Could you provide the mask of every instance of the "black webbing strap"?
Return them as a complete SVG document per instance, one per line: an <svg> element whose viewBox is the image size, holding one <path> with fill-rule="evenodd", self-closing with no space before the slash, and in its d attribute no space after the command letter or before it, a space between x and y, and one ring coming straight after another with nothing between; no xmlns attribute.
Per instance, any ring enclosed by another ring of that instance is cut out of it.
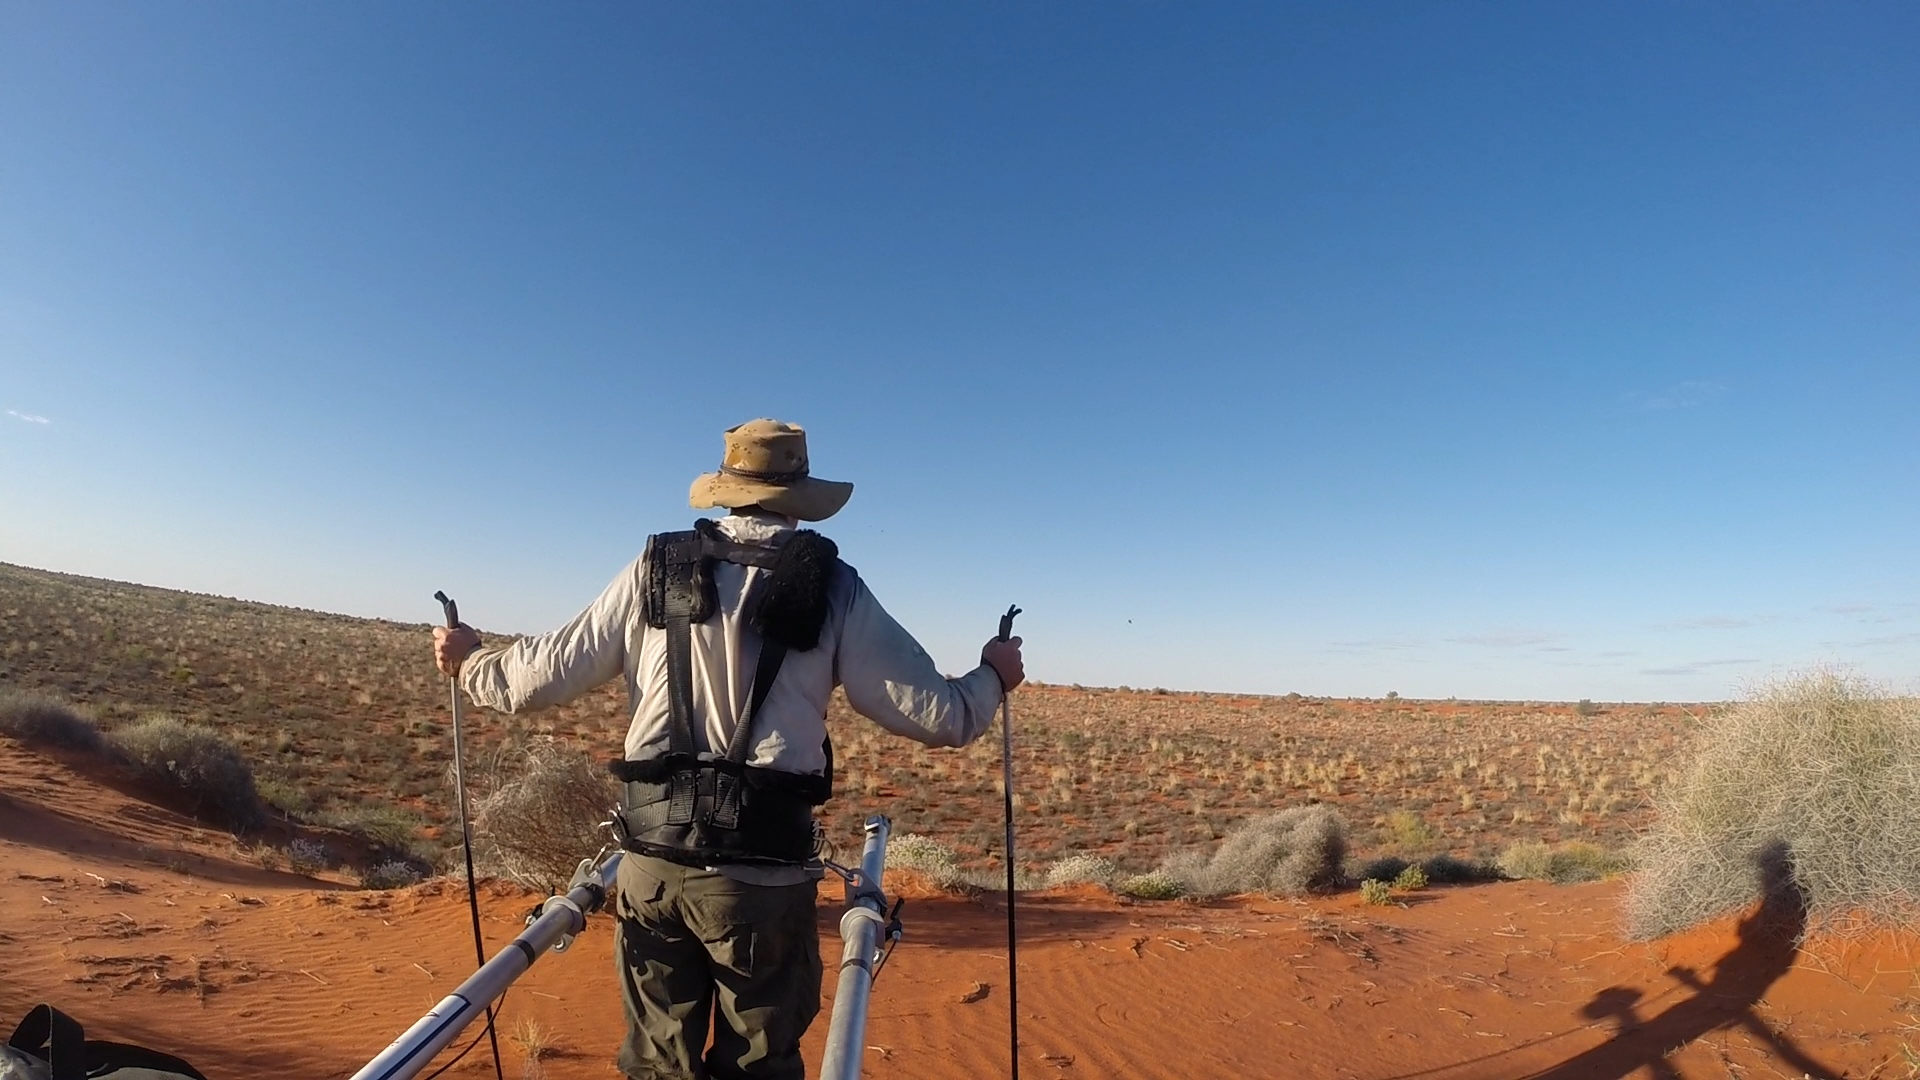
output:
<svg viewBox="0 0 1920 1080"><path fill-rule="evenodd" d="M736 724L725 754L726 759L736 764L744 764L747 755L749 738L753 722L758 715L777 677L787 651L787 645L770 638L763 638L759 657L750 690L748 705Z"/></svg>
<svg viewBox="0 0 1920 1080"><path fill-rule="evenodd" d="M770 638L763 638L747 706L736 723L724 759L735 765L744 765L752 726L777 676L787 651L786 645ZM724 828L737 828L739 824L744 776L739 770L717 772L715 779L715 802L709 821Z"/></svg>
<svg viewBox="0 0 1920 1080"><path fill-rule="evenodd" d="M670 753L690 761L696 756L692 725L693 708L692 685L692 645L691 622L685 614L678 614L667 618L666 634L670 731ZM693 820L697 790L697 773L683 769L671 775L668 824L690 824Z"/></svg>
<svg viewBox="0 0 1920 1080"><path fill-rule="evenodd" d="M53 1080L84 1080L86 1066L84 1052L84 1031L77 1021L49 1005L41 1004L32 1009L17 1026L7 1044L13 1048L46 1061Z"/></svg>

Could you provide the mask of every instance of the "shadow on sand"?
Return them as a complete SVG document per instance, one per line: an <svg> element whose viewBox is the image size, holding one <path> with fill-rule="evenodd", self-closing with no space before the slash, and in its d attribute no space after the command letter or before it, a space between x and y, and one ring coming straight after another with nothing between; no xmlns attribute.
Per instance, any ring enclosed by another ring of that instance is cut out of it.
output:
<svg viewBox="0 0 1920 1080"><path fill-rule="evenodd" d="M1691 968L1675 967L1667 972L1695 993L1654 1016L1642 1018L1636 1010L1642 993L1630 987L1611 987L1596 994L1580 1011L1585 1018L1611 1021L1616 1032L1611 1039L1560 1064L1529 1075L1528 1080L1614 1080L1644 1069L1657 1080L1678 1080L1679 1074L1667 1059L1667 1054L1716 1030L1739 1027L1768 1048L1796 1074L1820 1080L1838 1080L1835 1074L1809 1057L1786 1036L1774 1031L1754 1011L1769 987L1791 968L1807 919L1806 897L1793 875L1790 849L1784 841L1773 841L1754 854L1762 898L1760 906L1737 925L1738 944L1717 962L1708 980Z"/></svg>

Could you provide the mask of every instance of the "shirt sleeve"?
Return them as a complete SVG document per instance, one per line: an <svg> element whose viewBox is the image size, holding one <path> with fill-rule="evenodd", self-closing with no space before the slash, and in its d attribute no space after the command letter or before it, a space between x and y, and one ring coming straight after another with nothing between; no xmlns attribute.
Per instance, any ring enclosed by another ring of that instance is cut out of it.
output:
<svg viewBox="0 0 1920 1080"><path fill-rule="evenodd" d="M629 623L638 616L642 562L638 559L612 581L594 602L562 627L543 635L521 639L503 648L483 648L468 656L460 670L460 685L473 703L510 714L565 703L624 672Z"/></svg>
<svg viewBox="0 0 1920 1080"><path fill-rule="evenodd" d="M858 582L842 630L837 657L837 674L852 708L888 731L931 746L961 746L976 740L987 730L1003 695L998 675L984 663L961 678L945 678L923 648L880 604L863 582Z"/></svg>

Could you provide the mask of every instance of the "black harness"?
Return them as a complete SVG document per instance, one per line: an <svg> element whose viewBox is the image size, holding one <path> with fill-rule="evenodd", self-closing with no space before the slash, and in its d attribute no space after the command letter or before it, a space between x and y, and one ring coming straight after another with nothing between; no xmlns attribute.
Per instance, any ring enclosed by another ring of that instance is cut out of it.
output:
<svg viewBox="0 0 1920 1080"><path fill-rule="evenodd" d="M768 696L788 652L815 649L828 612L827 590L839 554L832 541L809 530L799 530L778 549L729 541L711 520L701 519L691 531L656 534L648 540L643 614L649 625L666 632L670 745L664 757L612 763L611 772L625 783L625 812L619 817L625 849L690 865L805 863L814 852L812 808L828 800L832 786L832 752L828 742L826 775L798 774L746 765L754 720ZM694 735L692 626L712 619L718 606L713 564L720 561L768 570L743 605L743 616L762 641L746 705L722 754L700 753Z"/></svg>

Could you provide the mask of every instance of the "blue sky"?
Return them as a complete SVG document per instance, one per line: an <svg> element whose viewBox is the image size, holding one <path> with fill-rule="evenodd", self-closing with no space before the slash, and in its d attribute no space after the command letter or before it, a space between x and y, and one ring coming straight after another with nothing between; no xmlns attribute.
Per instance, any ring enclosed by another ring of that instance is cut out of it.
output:
<svg viewBox="0 0 1920 1080"><path fill-rule="evenodd" d="M427 622L444 587L479 626L536 632L578 609L659 529L685 527L687 483L716 463L723 428L765 414L807 425L817 473L859 485L828 530L890 608L952 669L967 668L1002 607L1019 601L1032 675L1045 681L1316 694L1682 700L1722 698L1775 671L1832 661L1909 688L1920 681L1920 573L1913 559L1920 442L1920 10L1906 4L1306 5L1042 4L144 5L24 2L0 11L0 561L331 610Z"/></svg>

